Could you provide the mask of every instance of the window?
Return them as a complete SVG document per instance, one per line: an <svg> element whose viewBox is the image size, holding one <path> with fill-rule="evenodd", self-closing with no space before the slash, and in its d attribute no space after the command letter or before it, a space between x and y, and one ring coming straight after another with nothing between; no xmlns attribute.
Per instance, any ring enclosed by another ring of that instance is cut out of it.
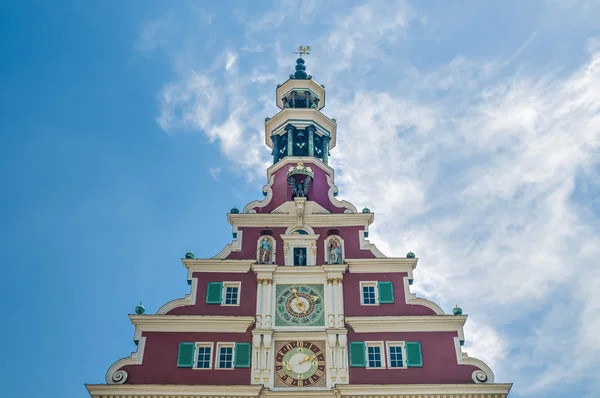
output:
<svg viewBox="0 0 600 398"><path fill-rule="evenodd" d="M234 354L234 343L218 343L218 351L217 364L216 368L221 369L233 369L234 365L234 360L233 362Z"/></svg>
<svg viewBox="0 0 600 398"><path fill-rule="evenodd" d="M366 342L367 355L366 368L385 368L385 359L383 351L383 342Z"/></svg>
<svg viewBox="0 0 600 398"><path fill-rule="evenodd" d="M240 304L240 298L241 282L208 282L207 288L206 299L206 304L219 304L223 306L236 306Z"/></svg>
<svg viewBox="0 0 600 398"><path fill-rule="evenodd" d="M239 305L239 296L241 284L240 282L224 282L223 285L224 285L223 294L222 305L232 305L234 306Z"/></svg>
<svg viewBox="0 0 600 398"><path fill-rule="evenodd" d="M197 343L196 352L196 369L212 369L212 349L213 343Z"/></svg>
<svg viewBox="0 0 600 398"><path fill-rule="evenodd" d="M377 294L377 282L361 282L361 304L366 305L378 305Z"/></svg>
<svg viewBox="0 0 600 398"><path fill-rule="evenodd" d="M389 368L405 368L406 364L404 358L405 358L404 347L404 342L387 342L388 354L388 362Z"/></svg>
<svg viewBox="0 0 600 398"><path fill-rule="evenodd" d="M394 291L392 282L388 281L367 281L363 282L360 282L361 296L361 305L367 305L392 304L394 303Z"/></svg>

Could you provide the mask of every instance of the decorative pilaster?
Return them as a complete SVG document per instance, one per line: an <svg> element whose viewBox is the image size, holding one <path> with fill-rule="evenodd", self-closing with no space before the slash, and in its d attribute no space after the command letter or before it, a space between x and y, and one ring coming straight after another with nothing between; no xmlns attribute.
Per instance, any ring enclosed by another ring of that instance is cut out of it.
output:
<svg viewBox="0 0 600 398"><path fill-rule="evenodd" d="M310 156L314 156L314 137L315 127L313 126L309 126L307 127L308 135L308 145L309 143L308 151L308 155Z"/></svg>
<svg viewBox="0 0 600 398"><path fill-rule="evenodd" d="M273 298L272 293L273 287L272 282L273 284L273 280L269 278L268 280L267 278L267 289L265 301L267 302L266 310L264 318L265 322L264 323L264 328L266 329L270 329L272 325L272 317L271 313L272 313Z"/></svg>
<svg viewBox="0 0 600 398"><path fill-rule="evenodd" d="M328 164L329 144L330 137L328 136L324 136L322 137L323 145L323 162L326 164Z"/></svg>
<svg viewBox="0 0 600 398"><path fill-rule="evenodd" d="M328 316L328 328L335 328L335 318L333 302L334 301L333 290L332 283L333 285L333 278L328 278L326 286L326 301Z"/></svg>
<svg viewBox="0 0 600 398"><path fill-rule="evenodd" d="M337 345L337 335L334 331L333 333L329 332L327 338L328 336L328 342L330 359L329 364L329 369L328 369L332 384L335 384L338 376L338 359L337 350L338 352Z"/></svg>
<svg viewBox="0 0 600 398"><path fill-rule="evenodd" d="M294 127L292 126L288 126L286 130L287 132L287 146L288 144L287 152L287 156L293 156L293 137Z"/></svg>
<svg viewBox="0 0 600 398"><path fill-rule="evenodd" d="M264 314L263 307L263 301L262 297L263 295L263 290L262 285L263 279L259 278L257 278L257 294L256 315L255 320L256 328L262 328L263 318Z"/></svg>
<svg viewBox="0 0 600 398"><path fill-rule="evenodd" d="M338 306L338 313L336 314L337 328L344 328L345 325L344 320L344 311L343 288L343 279L339 277L338 288L338 300L337 298Z"/></svg>

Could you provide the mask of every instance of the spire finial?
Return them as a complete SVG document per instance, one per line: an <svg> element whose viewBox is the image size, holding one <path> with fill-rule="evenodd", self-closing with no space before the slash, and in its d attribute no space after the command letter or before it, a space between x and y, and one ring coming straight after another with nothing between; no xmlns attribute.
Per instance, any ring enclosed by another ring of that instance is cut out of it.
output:
<svg viewBox="0 0 600 398"><path fill-rule="evenodd" d="M304 65L305 61L301 56L310 54L311 46L304 45L299 46L297 51L294 52L294 54L299 54L299 58L296 61L295 73L290 75L290 79L312 79L312 77L306 73L306 66Z"/></svg>

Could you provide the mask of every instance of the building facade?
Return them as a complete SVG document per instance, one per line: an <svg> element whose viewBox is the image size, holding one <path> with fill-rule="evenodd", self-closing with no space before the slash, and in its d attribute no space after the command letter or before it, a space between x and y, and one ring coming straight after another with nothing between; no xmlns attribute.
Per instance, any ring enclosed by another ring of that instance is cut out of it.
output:
<svg viewBox="0 0 600 398"><path fill-rule="evenodd" d="M360 211L348 201L338 201L333 169L328 166L329 151L336 146L337 123L321 112L325 105L325 88L305 72L304 58L299 57L294 74L275 91L279 113L265 120L265 143L272 150L273 164L267 171L267 183L263 188L264 199L249 203L241 212L235 208L226 216L233 229L233 241L211 259L197 259L189 252L182 261L187 270L190 293L183 298L166 303L154 314L144 314L141 306L129 317L134 326L137 351L113 364L107 371L105 384L86 386L92 398L183 397L308 397L505 398L512 384L494 384L494 375L486 364L462 352L466 317L458 307L451 316L433 302L415 296L410 290L417 259L412 252L404 258L387 258L367 238L374 216L367 208Z"/></svg>

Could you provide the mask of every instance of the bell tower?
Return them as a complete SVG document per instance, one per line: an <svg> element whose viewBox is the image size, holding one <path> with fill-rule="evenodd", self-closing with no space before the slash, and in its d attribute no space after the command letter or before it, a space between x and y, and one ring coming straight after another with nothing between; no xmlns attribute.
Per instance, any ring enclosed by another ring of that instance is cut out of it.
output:
<svg viewBox="0 0 600 398"><path fill-rule="evenodd" d="M336 146L336 121L324 115L321 111L325 106L325 87L314 81L311 75L306 72L305 60L302 56L309 54L310 46L299 46L300 57L296 60L295 73L289 75L289 79L276 87L276 102L281 111L271 118L265 118L265 143L272 151L274 165L286 156L315 157L328 164L329 151Z"/></svg>

